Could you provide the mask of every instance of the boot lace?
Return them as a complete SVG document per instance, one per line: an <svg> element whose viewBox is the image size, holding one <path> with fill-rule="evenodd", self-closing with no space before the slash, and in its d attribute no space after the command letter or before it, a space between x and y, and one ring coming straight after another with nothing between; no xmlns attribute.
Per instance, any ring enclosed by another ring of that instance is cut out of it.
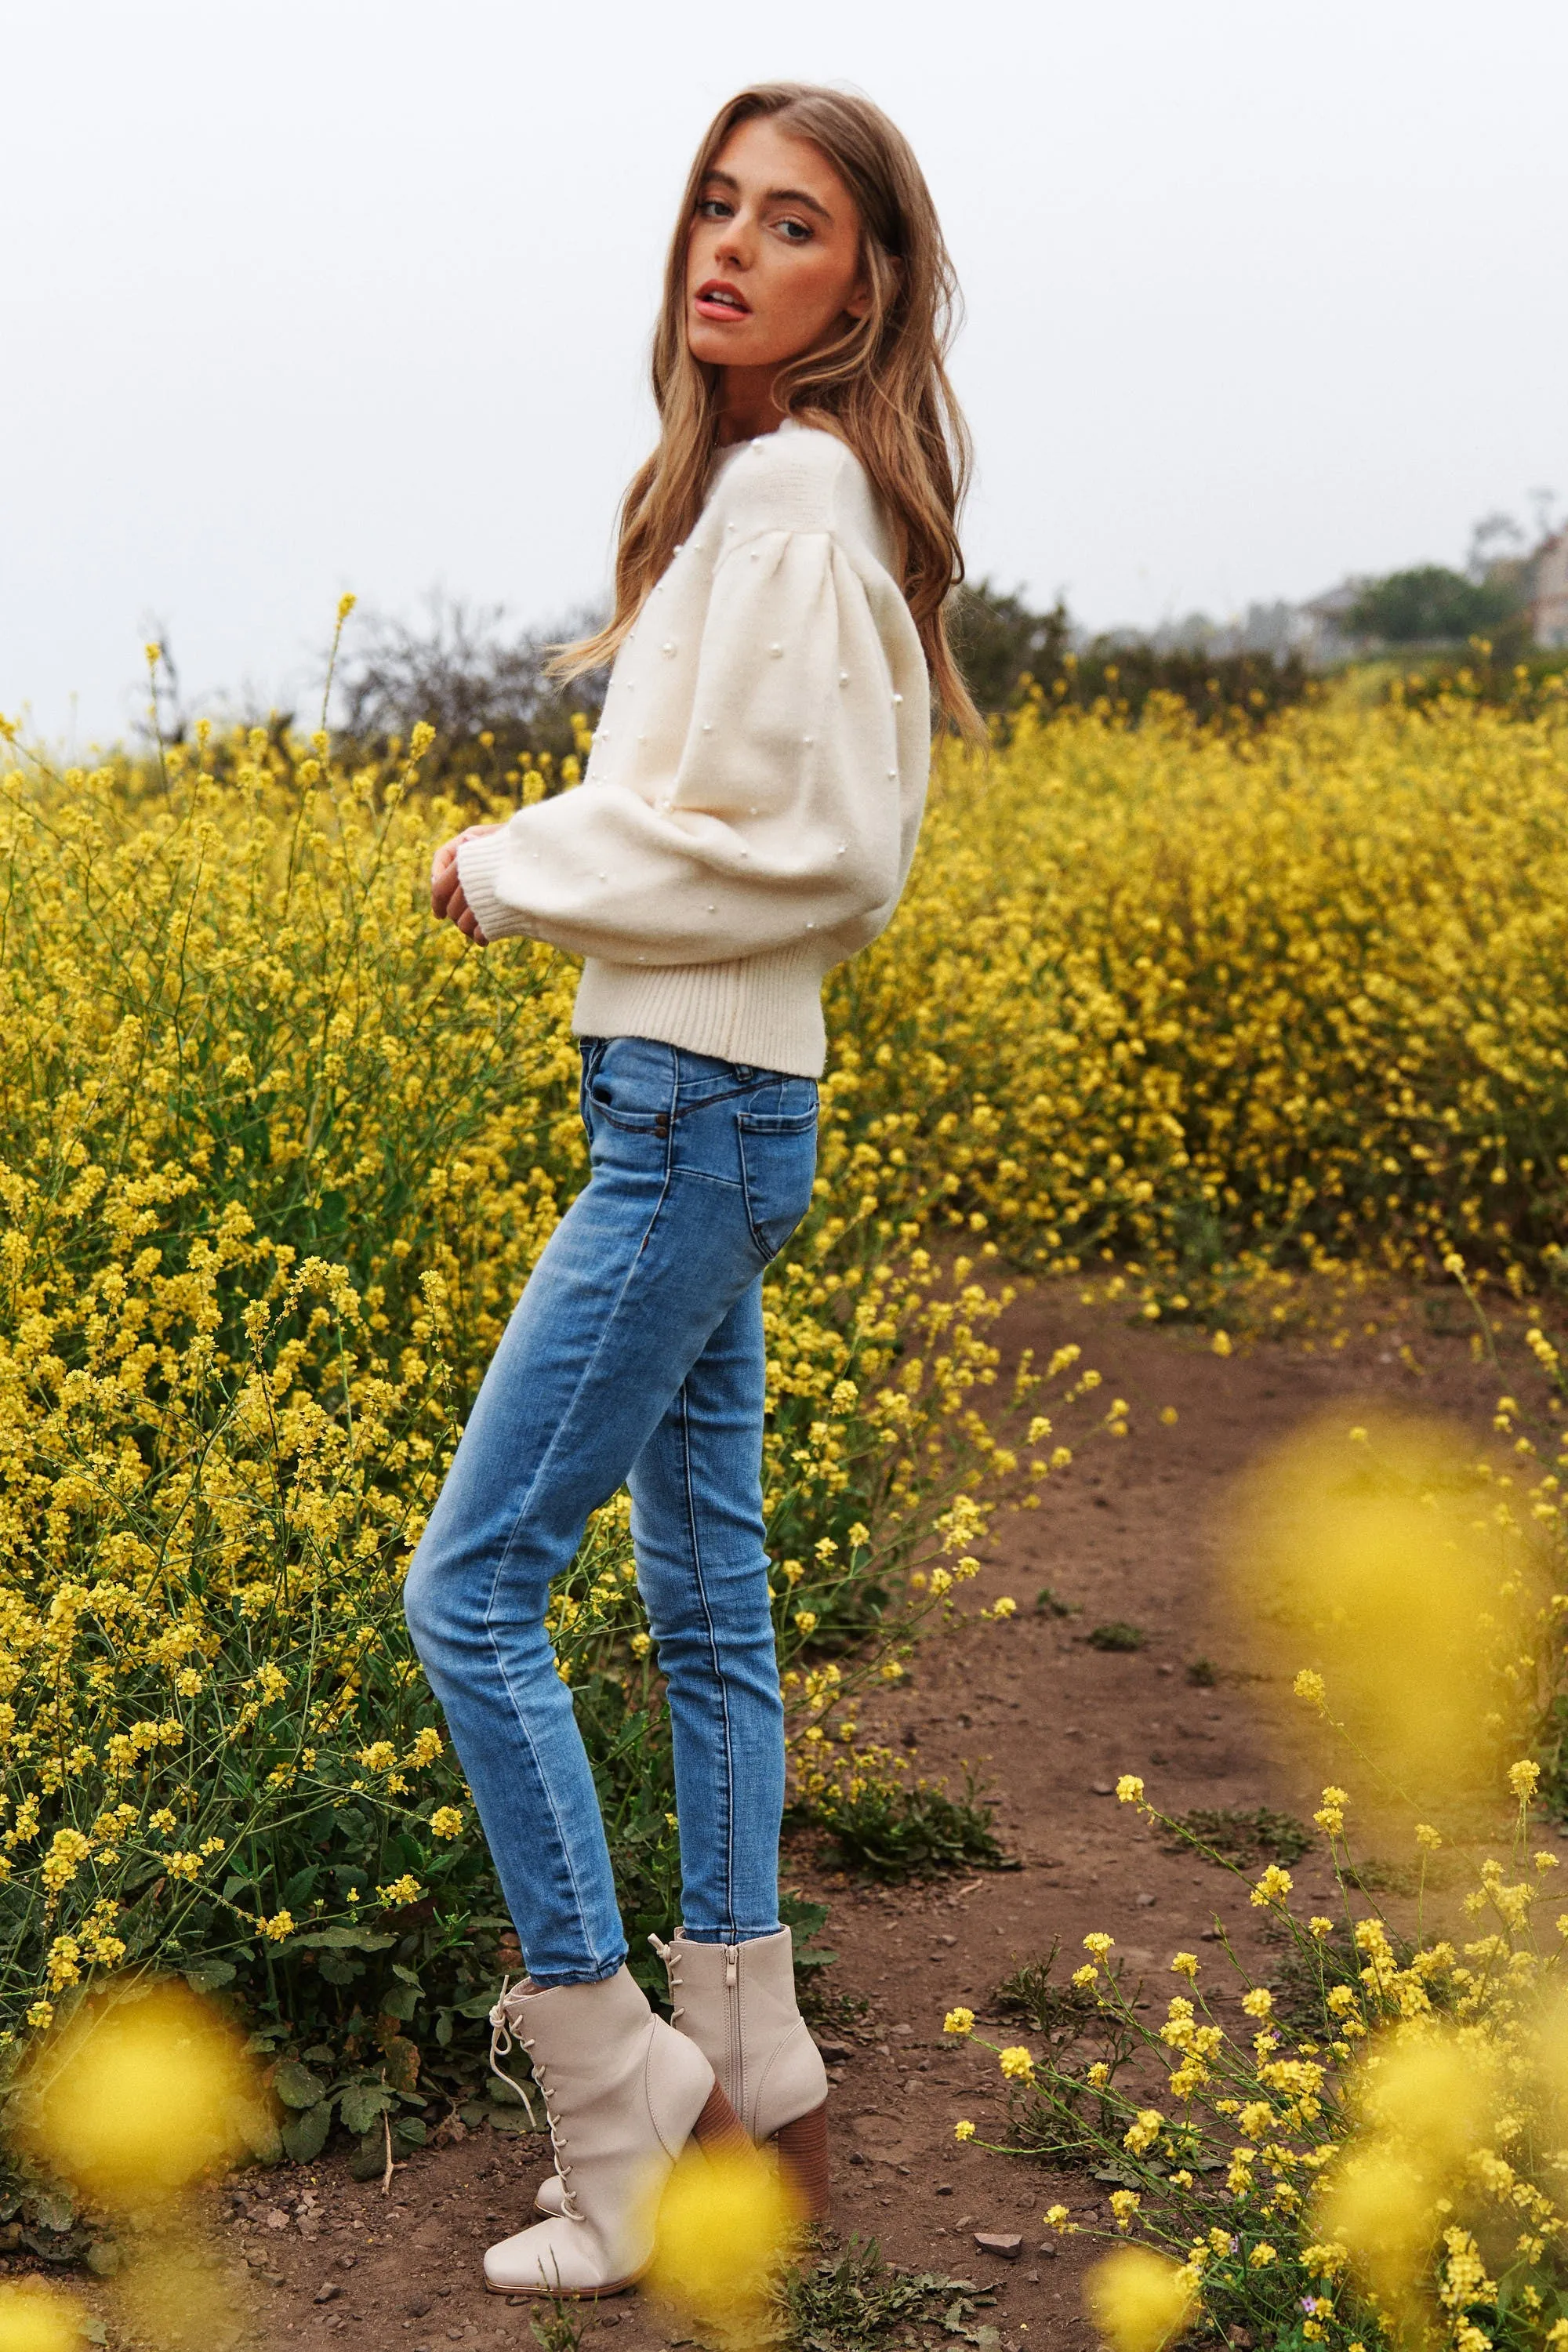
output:
<svg viewBox="0 0 1568 2352"><path fill-rule="evenodd" d="M684 2007L675 2002L674 1996L681 1988L682 1980L679 1971L679 1957L675 1947L663 1941L657 1934L649 1934L648 1942L665 1966L671 2000L671 2023L677 2022L685 2012Z"/></svg>
<svg viewBox="0 0 1568 2352"><path fill-rule="evenodd" d="M501 1995L489 2015L491 2025L490 2070L518 2093L528 2115L531 2129L538 2130L537 2120L528 2091L498 2062L516 2046L527 2053L537 2086L543 2099L554 2168L563 2185L563 2213L574 2222L582 2220L570 2178L574 2167L563 2156L567 2142L544 2064L534 2056L535 2038L519 2032L522 2020L521 2004L527 1997L521 1987L512 1991L510 1978L503 1978Z"/></svg>

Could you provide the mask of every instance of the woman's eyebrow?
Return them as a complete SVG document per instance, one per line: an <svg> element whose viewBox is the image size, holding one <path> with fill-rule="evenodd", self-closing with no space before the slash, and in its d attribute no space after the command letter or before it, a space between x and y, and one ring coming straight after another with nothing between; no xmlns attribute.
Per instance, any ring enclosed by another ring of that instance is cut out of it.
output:
<svg viewBox="0 0 1568 2352"><path fill-rule="evenodd" d="M765 203L795 203L810 211L825 221L831 221L832 216L819 201L803 190L785 188L767 190L764 198ZM737 194L740 191L740 184L734 176L720 169L713 169L707 173L704 184L718 183Z"/></svg>

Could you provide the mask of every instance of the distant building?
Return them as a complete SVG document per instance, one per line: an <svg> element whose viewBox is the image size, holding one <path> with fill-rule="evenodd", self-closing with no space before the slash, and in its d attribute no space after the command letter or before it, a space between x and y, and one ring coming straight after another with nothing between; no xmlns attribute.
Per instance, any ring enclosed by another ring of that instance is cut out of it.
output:
<svg viewBox="0 0 1568 2352"><path fill-rule="evenodd" d="M1554 649L1568 647L1568 526L1541 544L1530 563L1530 604L1532 636L1539 646Z"/></svg>

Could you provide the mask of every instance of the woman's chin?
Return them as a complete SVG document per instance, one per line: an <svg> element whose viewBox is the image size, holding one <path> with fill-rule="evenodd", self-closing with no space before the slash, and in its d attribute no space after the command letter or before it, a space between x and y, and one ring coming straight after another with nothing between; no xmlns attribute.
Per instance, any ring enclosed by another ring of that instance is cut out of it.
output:
<svg viewBox="0 0 1568 2352"><path fill-rule="evenodd" d="M714 366L754 366L766 363L767 354L747 347L750 339L735 328L713 324L699 319L691 322L688 330L688 345L692 357L702 363Z"/></svg>

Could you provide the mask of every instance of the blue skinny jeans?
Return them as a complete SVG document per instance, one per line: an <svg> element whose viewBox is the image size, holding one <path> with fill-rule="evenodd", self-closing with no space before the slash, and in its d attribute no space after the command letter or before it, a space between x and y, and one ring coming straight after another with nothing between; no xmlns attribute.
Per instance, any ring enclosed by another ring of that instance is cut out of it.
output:
<svg viewBox="0 0 1568 2352"><path fill-rule="evenodd" d="M807 1210L816 1166L816 1084L632 1037L584 1039L582 1103L592 1174L542 1254L490 1364L405 1582L406 1620L467 1775L531 1978L541 1986L599 1980L616 1973L627 1951L592 1770L544 1622L551 1582L571 1566L590 1513L628 1485L637 1574L670 1708L686 1934L700 1940L740 1942L777 1931L777 1848L784 1788L783 1713L770 1610L761 1495L764 1361L761 1275Z"/></svg>

